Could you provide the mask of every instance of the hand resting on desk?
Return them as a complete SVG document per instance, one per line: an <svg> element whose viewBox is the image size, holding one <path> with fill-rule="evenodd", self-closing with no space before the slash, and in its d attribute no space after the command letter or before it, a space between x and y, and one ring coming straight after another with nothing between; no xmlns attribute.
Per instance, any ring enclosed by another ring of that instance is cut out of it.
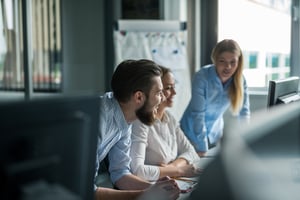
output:
<svg viewBox="0 0 300 200"><path fill-rule="evenodd" d="M193 164L185 164L177 165L173 163L169 163L171 164L161 164L160 170L162 175L163 174L165 173L168 174L169 176L176 177L195 177L201 174L202 170Z"/></svg>

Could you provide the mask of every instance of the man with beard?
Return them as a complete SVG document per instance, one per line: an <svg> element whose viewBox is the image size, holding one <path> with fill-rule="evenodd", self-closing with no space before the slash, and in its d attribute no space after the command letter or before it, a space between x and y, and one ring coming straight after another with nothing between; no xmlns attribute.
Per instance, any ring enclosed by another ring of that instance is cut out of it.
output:
<svg viewBox="0 0 300 200"><path fill-rule="evenodd" d="M178 199L180 191L175 181L167 177L165 177L153 185L130 173L130 164L131 160L129 155L131 142L131 123L137 118L145 124L150 125L155 121L155 114L159 104L164 96L162 92L161 71L158 65L152 61L143 59L141 60L125 60L118 65L112 77L111 84L112 92L108 92L100 97L100 121L96 163L96 176L99 168L99 164L108 154L110 176L113 184L118 189L114 189L95 186L95 193L96 199L107 199L111 200L118 199L154 199Z"/></svg>

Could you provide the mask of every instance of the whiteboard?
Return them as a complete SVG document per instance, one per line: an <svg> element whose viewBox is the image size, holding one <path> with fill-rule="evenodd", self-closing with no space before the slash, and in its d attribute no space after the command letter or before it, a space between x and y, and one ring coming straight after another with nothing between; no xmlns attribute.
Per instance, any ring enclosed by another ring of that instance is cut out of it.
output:
<svg viewBox="0 0 300 200"><path fill-rule="evenodd" d="M175 77L176 83L176 93L174 100L174 104L172 108L168 108L178 122L179 121L191 97L191 86L190 69L188 65L187 48L187 32L184 25L179 21L149 20L121 20L114 32L115 66L116 66L125 59L149 59L154 61L159 64L171 69ZM163 29L161 31L157 28Z"/></svg>

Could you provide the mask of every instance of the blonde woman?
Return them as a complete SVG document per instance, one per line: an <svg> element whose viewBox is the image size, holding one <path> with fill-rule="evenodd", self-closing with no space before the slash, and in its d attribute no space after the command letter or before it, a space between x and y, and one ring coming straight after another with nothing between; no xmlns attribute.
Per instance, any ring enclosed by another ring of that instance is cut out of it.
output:
<svg viewBox="0 0 300 200"><path fill-rule="evenodd" d="M222 137L224 124L223 117L224 112L230 107L233 114L239 117L249 118L250 114L250 109L247 85L246 81L242 73L243 71L243 54L237 42L230 39L225 39L216 44L211 54L212 64L203 67L194 75L192 86L192 97L180 121L181 127L194 146L199 156L204 156L207 151L216 145L221 137Z"/></svg>

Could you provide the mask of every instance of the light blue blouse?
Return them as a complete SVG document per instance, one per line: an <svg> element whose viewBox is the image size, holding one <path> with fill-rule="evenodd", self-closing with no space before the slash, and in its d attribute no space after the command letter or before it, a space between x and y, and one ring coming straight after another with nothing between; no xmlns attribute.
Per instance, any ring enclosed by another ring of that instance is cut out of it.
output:
<svg viewBox="0 0 300 200"><path fill-rule="evenodd" d="M200 69L194 76L192 86L192 97L181 119L180 123L182 129L196 149L197 152L206 152L208 149L208 139L211 144L217 143L220 138L222 137L224 125L223 116L224 112L229 108L230 102L228 94L228 89L233 79L230 79L223 85L216 72L216 69L214 65L207 65ZM238 116L249 118L250 114L250 110L248 90L247 84L244 77L244 97L243 104Z"/></svg>
<svg viewBox="0 0 300 200"><path fill-rule="evenodd" d="M100 116L99 131L97 148L96 167L96 172L95 176L96 178L99 167L100 162L104 159L107 154L109 159L109 170L112 182L114 183L123 176L130 173L130 164L131 160L129 156L131 141L131 125L126 122L124 115L117 101L113 96L113 92L109 92L104 95L100 97Z"/></svg>

